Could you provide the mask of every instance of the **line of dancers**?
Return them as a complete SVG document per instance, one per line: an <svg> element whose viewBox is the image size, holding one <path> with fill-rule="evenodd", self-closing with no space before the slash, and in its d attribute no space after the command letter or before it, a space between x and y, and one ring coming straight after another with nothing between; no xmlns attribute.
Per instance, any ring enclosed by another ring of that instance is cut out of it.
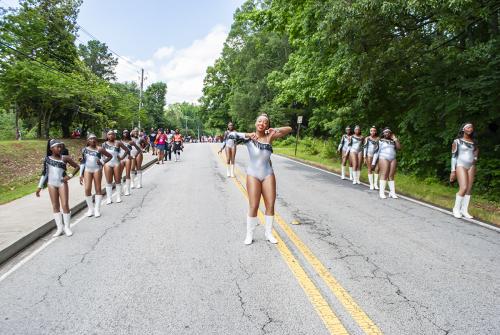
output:
<svg viewBox="0 0 500 335"><path fill-rule="evenodd" d="M142 173L143 151L146 145L143 137L139 136L138 128L131 132L127 130L123 131L121 140L116 140L116 131L110 130L106 135L106 139L102 145L98 145L97 137L93 134L88 134L86 146L81 150L80 164L78 164L68 155L63 142L56 139L49 140L47 147L47 153L43 163L42 175L35 195L39 197L42 189L47 186L51 201L56 227L55 237L62 235L70 236L73 234L70 228L69 189L68 180L80 170L80 184L84 186L85 198L88 208L86 216L93 216L97 218L101 216L101 204L103 197L101 183L104 170L106 185L106 204L110 206L113 202L112 198L113 180L117 191L116 203L122 202L121 195L129 196L132 188L142 188ZM92 185L94 185L95 193L95 206L92 200ZM73 173L66 173L68 164L74 168ZM122 175L125 170L125 188L122 187Z"/></svg>

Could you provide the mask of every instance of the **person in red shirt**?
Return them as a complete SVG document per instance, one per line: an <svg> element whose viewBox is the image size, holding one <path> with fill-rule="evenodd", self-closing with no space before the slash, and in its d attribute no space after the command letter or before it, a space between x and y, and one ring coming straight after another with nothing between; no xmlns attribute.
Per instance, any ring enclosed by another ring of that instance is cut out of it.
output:
<svg viewBox="0 0 500 335"><path fill-rule="evenodd" d="M183 138L178 129L176 129L175 132L173 139L173 149L175 156L175 160L177 163L180 159L180 152L182 151L183 147Z"/></svg>
<svg viewBox="0 0 500 335"><path fill-rule="evenodd" d="M156 148L158 151L159 155L158 160L156 164L164 164L164 160L165 150L167 139L167 135L164 133L162 128L160 128L159 130L158 128L158 133L156 138L155 141Z"/></svg>

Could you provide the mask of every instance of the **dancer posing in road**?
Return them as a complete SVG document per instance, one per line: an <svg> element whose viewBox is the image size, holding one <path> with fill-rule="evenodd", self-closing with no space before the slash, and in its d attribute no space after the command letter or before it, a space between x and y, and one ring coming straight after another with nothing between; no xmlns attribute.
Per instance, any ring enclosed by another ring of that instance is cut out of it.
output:
<svg viewBox="0 0 500 335"><path fill-rule="evenodd" d="M379 170L378 163L372 168L372 164L374 153L378 150L379 140L376 127L372 126L370 129L370 136L366 137L364 143L364 159L365 159L368 171L368 177L370 185L370 190L379 189L378 184Z"/></svg>
<svg viewBox="0 0 500 335"><path fill-rule="evenodd" d="M176 129L175 132L173 139L173 149L175 157L175 162L178 162L180 159L180 153L183 149L183 144L184 140L178 129Z"/></svg>
<svg viewBox="0 0 500 335"><path fill-rule="evenodd" d="M138 188L136 189L142 188L142 169L143 155L143 151L147 144L143 136L139 136L139 130L135 127L131 134L132 139L140 150L136 152L132 151L131 153L132 159L132 169L134 177L132 181L133 187Z"/></svg>
<svg viewBox="0 0 500 335"><path fill-rule="evenodd" d="M453 141L452 146L451 172L450 177L451 183L458 179L459 189L456 195L455 204L453 210L453 215L457 218L465 217L466 218L473 218L468 212L468 208L470 201L472 188L476 172L476 163L478 159L479 150L473 124L467 123L460 128L457 138Z"/></svg>
<svg viewBox="0 0 500 335"><path fill-rule="evenodd" d="M276 197L276 181L270 158L272 151L272 143L275 139L283 137L292 132L292 127L270 128L270 122L269 118L266 114L262 114L257 119L255 125L257 130L253 133L241 133L231 132L228 137L239 142L244 141L248 150L250 161L247 170L247 190L249 202L249 209L247 219L247 231L244 243L248 245L252 243L254 231L258 223L257 215L261 196L263 197L265 205L265 238L272 243L278 243L272 234L274 218L274 208Z"/></svg>
<svg viewBox="0 0 500 335"><path fill-rule="evenodd" d="M97 218L100 217L100 207L102 199L102 189L101 185L102 179L102 166L114 157L97 144L97 137L93 134L88 134L87 143L86 147L82 149L82 158L80 164L80 184L84 185L85 191L85 197L88 209L87 214L85 214L89 217L93 215ZM95 209L92 200L92 184L94 184L96 194L95 197ZM107 158L103 161L101 161L103 155Z"/></svg>
<svg viewBox="0 0 500 335"><path fill-rule="evenodd" d="M345 167L347 162L349 162L349 179L353 181L353 173L352 164L350 160L349 159L349 148L350 138L352 134L351 129L348 125L345 129L345 133L346 134L342 135L341 140L339 144L337 152L342 154L341 169L341 178L346 180L345 175Z"/></svg>
<svg viewBox="0 0 500 335"><path fill-rule="evenodd" d="M107 184L106 185L106 191L107 199L106 204L112 204L112 184L114 179L116 185L117 193L117 198L116 202L119 203L121 202L121 194L122 190L121 179L122 170L120 162L122 160L129 154L129 149L120 141L116 140L116 135L115 131L111 130L107 132L107 140L103 144L104 149L110 154L112 155L112 159L107 162L104 166L104 172ZM123 149L123 153L120 157L120 149Z"/></svg>
<svg viewBox="0 0 500 335"><path fill-rule="evenodd" d="M129 152L125 157L125 159L121 161L125 169L125 184L124 195L129 197L131 190L131 174L132 166L136 157L140 152L142 156L142 151L134 139L133 140L130 133L128 130L124 130L122 134L122 143L124 143L127 148Z"/></svg>
<svg viewBox="0 0 500 335"><path fill-rule="evenodd" d="M224 134L223 141L223 147L219 150L219 154L225 149L227 168L227 177L234 177L234 166L235 162L236 150L237 150L235 140L227 137L230 133L235 131L233 122L228 122L227 129Z"/></svg>
<svg viewBox="0 0 500 335"><path fill-rule="evenodd" d="M382 137L379 141L379 145L372 161L372 168L374 168L378 161L380 172L380 185L379 196L383 199L387 198L385 195L385 188L388 181L389 186L389 196L394 199L398 198L395 191L395 183L394 178L396 171L397 164L396 155L397 150L400 150L401 146L399 141L388 127L383 129Z"/></svg>
<svg viewBox="0 0 500 335"><path fill-rule="evenodd" d="M349 159L351 163L352 167L352 171L353 177L352 175L353 184L360 184L360 178L361 168L363 160L363 147L362 149L364 139L361 133L360 125L356 125L354 129L354 134L350 137L349 146Z"/></svg>
<svg viewBox="0 0 500 335"><path fill-rule="evenodd" d="M69 156L62 155L63 142L53 139L47 143L47 153L43 163L42 175L35 195L39 198L41 189L47 184L52 206L57 229L53 237L59 236L64 232L67 237L73 234L70 228L70 217L71 215L69 207L69 191L67 182L80 168L78 164ZM75 168L73 174L66 174L67 163Z"/></svg>
<svg viewBox="0 0 500 335"><path fill-rule="evenodd" d="M160 128L159 130L158 128L158 133L155 140L155 145L157 150L158 156L158 160L155 164L164 164L164 159L166 142L167 138L166 134L162 131L164 130Z"/></svg>

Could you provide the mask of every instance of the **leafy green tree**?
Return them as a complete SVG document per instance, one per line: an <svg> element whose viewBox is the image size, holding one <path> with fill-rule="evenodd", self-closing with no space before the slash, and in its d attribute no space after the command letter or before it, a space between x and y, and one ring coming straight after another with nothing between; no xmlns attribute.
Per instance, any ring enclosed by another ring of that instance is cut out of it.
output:
<svg viewBox="0 0 500 335"><path fill-rule="evenodd" d="M164 127L165 125L164 112L166 101L167 85L162 82L157 82L152 84L145 90L144 95L144 110L148 116L148 120L150 124L156 127Z"/></svg>
<svg viewBox="0 0 500 335"><path fill-rule="evenodd" d="M92 72L100 78L109 81L116 80L115 68L118 63L118 61L109 50L106 44L101 42L97 40L91 40L87 42L87 45L80 44L78 48L79 54L83 61Z"/></svg>

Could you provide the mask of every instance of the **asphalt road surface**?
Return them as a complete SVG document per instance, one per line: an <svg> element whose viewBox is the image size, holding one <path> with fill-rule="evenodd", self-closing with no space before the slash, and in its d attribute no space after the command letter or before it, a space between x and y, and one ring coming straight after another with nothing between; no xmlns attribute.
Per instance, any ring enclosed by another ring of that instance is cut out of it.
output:
<svg viewBox="0 0 500 335"><path fill-rule="evenodd" d="M153 166L144 173L143 188L135 191L121 203L103 207L101 219L75 217L74 235L69 238L61 237L37 247L15 260L20 265L0 272L0 334L399 334L500 334L500 233L456 219L451 216L403 199L379 200L375 191L340 180L337 176L273 155L273 164L278 182L276 237L280 240L277 246L264 241L262 226L256 231L254 244L247 246L243 244L247 203L244 187L244 166L248 158L245 147L238 148L238 179L226 178L222 159L215 152L219 146L205 144L188 144L180 162Z"/></svg>

